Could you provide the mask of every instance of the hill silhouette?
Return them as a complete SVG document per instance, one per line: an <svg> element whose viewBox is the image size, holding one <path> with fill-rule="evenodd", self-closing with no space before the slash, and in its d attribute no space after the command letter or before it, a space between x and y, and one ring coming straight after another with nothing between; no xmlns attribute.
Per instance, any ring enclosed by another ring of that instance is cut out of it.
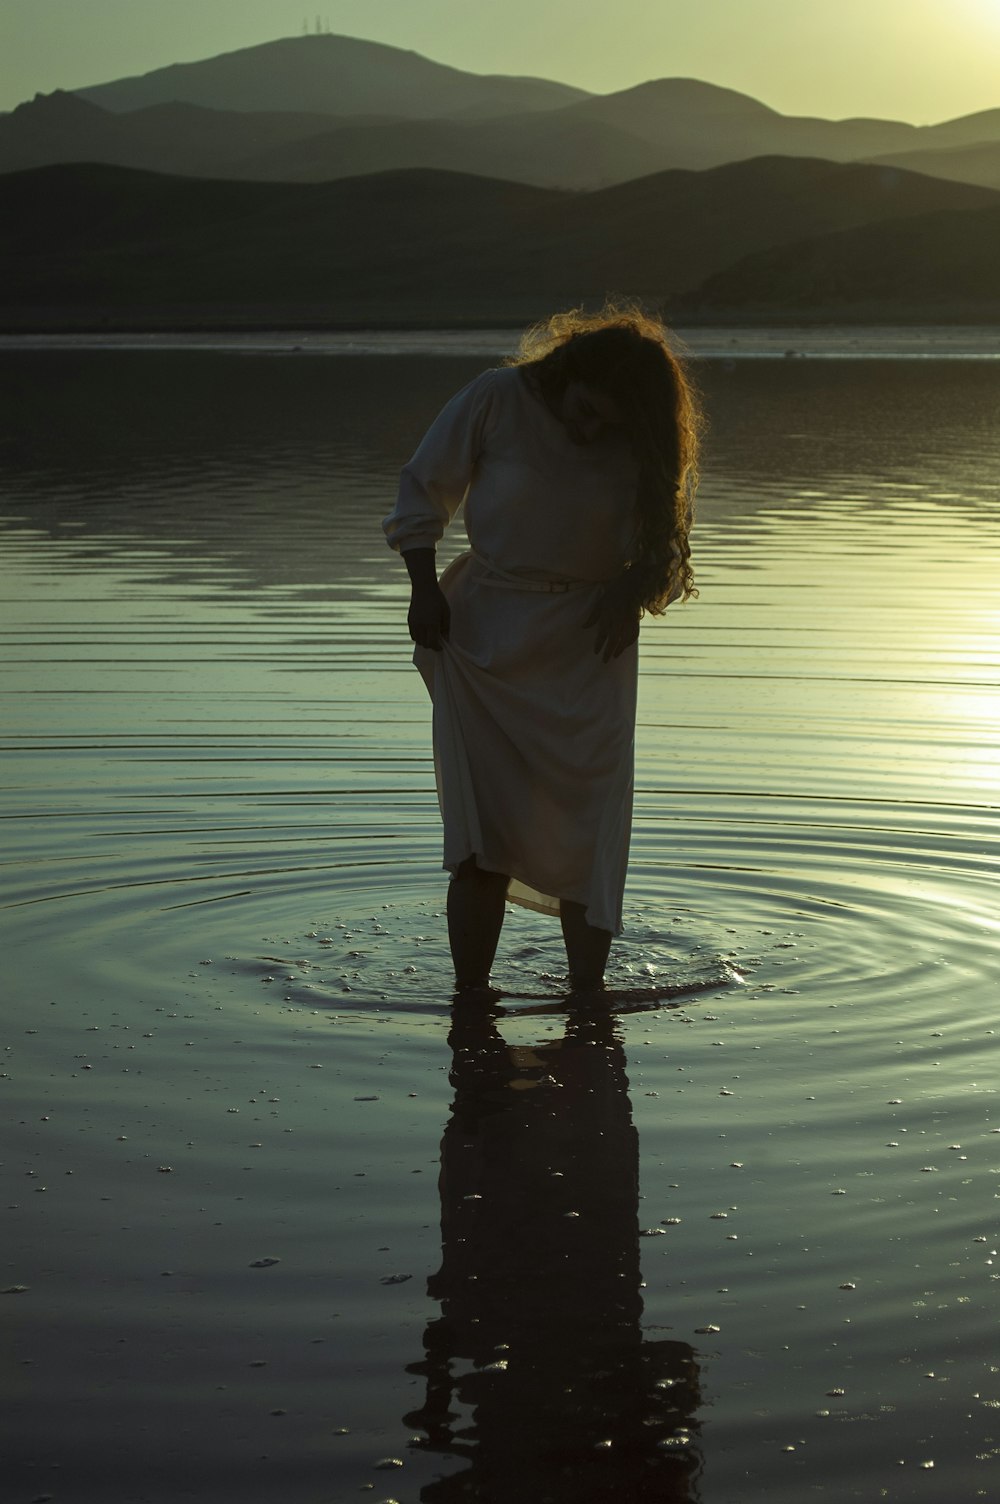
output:
<svg viewBox="0 0 1000 1504"><path fill-rule="evenodd" d="M263 153L319 135L340 123L329 116L299 112L240 113L175 102L152 105L126 114L115 114L73 93L60 91L36 97L0 119L0 173L66 162L96 162L185 175L230 176L232 163L252 152Z"/></svg>
<svg viewBox="0 0 1000 1504"><path fill-rule="evenodd" d="M814 156L829 160L847 160L915 147L918 128L901 122L872 120L835 121L783 115L750 96L692 79L666 77L606 96L594 96L566 107L563 113L573 119L599 121L636 135L670 154L670 165L703 168L764 155Z"/></svg>
<svg viewBox="0 0 1000 1504"><path fill-rule="evenodd" d="M474 122L452 120L345 122L318 134L250 154L230 164L230 176L261 181L322 181L366 173L419 167L465 172L543 186L588 189L651 173L663 167L663 152L653 144L600 121L573 120L562 110L547 112L542 125L537 114L509 116Z"/></svg>
<svg viewBox="0 0 1000 1504"><path fill-rule="evenodd" d="M421 118L457 114L485 115L549 109L586 96L584 90L542 79L473 74L432 61L414 52L366 40L338 35L313 35L281 39L192 63L176 64L141 75L75 90L80 96L113 111L132 111L155 103L184 102L223 110L392 115Z"/></svg>
<svg viewBox="0 0 1000 1504"><path fill-rule="evenodd" d="M748 253L821 233L948 208L980 207L1000 202L998 196L989 190L930 179L898 169L780 157L763 157L696 172L678 170L619 185L577 198L562 213L556 255L572 253L575 264L587 267L593 280L612 286L637 287L670 297L688 290Z"/></svg>
<svg viewBox="0 0 1000 1504"><path fill-rule="evenodd" d="M894 308L927 322L990 321L1000 319L1000 204L977 209L944 211L872 224L791 243L752 254L709 278L681 302L682 313L691 318L756 320L807 317L852 322L876 319Z"/></svg>
<svg viewBox="0 0 1000 1504"><path fill-rule="evenodd" d="M886 222L922 226L941 214L982 209L987 216L1000 204L996 192L881 167L765 157L704 172L672 171L585 195L439 171L403 171L315 184L269 184L187 179L92 165L38 169L0 177L0 215L7 229L0 246L0 283L5 325L105 319L137 323L241 318L250 322L419 323L521 322L556 304L600 299L613 290L671 306L698 290L702 301L734 298L727 284L705 281L754 256ZM890 267L882 278L888 317L894 298Z"/></svg>
<svg viewBox="0 0 1000 1504"><path fill-rule="evenodd" d="M870 159L875 164L892 165L923 174L992 188L1000 190L1000 142L986 141L972 144L896 153Z"/></svg>
<svg viewBox="0 0 1000 1504"><path fill-rule="evenodd" d="M1000 107L962 117L933 126L921 128L921 142L924 146L942 148L972 146L989 140L1000 141Z"/></svg>
<svg viewBox="0 0 1000 1504"><path fill-rule="evenodd" d="M476 308L476 257L484 245L515 237L549 199L544 190L447 173L382 174L314 185L242 183L180 178L87 164L42 169L0 177L0 215L13 229L0 247L0 283L11 302L39 306L166 309L195 305L203 310L226 304L305 306L341 320L404 314L433 321L454 306ZM464 269L461 288L451 286L455 264Z"/></svg>

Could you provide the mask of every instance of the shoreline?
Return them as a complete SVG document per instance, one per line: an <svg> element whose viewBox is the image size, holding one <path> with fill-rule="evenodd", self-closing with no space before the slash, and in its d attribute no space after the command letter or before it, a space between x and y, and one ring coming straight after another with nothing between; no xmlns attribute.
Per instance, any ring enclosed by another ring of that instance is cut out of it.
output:
<svg viewBox="0 0 1000 1504"><path fill-rule="evenodd" d="M544 315L527 312L522 316L487 315L471 318L328 319L303 317L290 310L286 318L278 310L268 316L239 318L224 316L186 317L86 317L19 318L0 311L0 335L145 334L262 333L347 334L370 331L428 333L480 331L485 328L520 331ZM770 318L741 316L735 312L729 318L705 319L663 316L668 326L715 332L735 328L764 332L778 328L823 331L886 329L901 334L911 330L965 330L990 329L1000 334L1000 315L993 318L912 319L807 317L791 312Z"/></svg>
<svg viewBox="0 0 1000 1504"><path fill-rule="evenodd" d="M259 328L224 326L117 329L61 328L11 331L0 325L0 353L88 350L204 352L285 355L434 355L467 357L513 353L524 324L484 323L476 325L368 325L303 327L292 324L269 324ZM736 360L750 358L1000 360L1000 325L816 325L790 323L770 326L744 325L714 326L677 324L672 330L682 353L694 359Z"/></svg>
<svg viewBox="0 0 1000 1504"><path fill-rule="evenodd" d="M143 336L291 334L341 336L362 333L456 334L498 330L520 331L547 314L551 309L528 298L509 301L503 311L485 306L460 312L402 304L395 309L362 304L349 307L308 303L227 303L135 304L113 307L90 304L0 304L0 336ZM847 304L841 308L763 307L728 308L672 307L658 298L639 298L641 304L662 315L670 327L706 335L740 330L762 335L784 330L815 334L880 330L902 339L912 331L964 332L989 331L1000 339L1000 305L972 307L959 303L938 308L935 317L918 304L891 309L872 303Z"/></svg>

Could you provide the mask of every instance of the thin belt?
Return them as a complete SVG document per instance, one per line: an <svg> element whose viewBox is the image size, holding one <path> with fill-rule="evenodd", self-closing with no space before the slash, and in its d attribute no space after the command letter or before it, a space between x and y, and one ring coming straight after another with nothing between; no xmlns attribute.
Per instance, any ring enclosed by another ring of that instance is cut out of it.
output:
<svg viewBox="0 0 1000 1504"><path fill-rule="evenodd" d="M470 554L486 573L481 579L481 583L492 587L544 593L562 593L600 583L596 581L584 580L557 580L534 579L514 574L501 568L472 548Z"/></svg>

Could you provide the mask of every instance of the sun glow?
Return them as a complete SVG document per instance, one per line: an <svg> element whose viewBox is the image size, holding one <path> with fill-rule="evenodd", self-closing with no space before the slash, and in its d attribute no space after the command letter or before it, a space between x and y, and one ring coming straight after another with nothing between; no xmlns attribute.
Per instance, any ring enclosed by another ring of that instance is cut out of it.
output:
<svg viewBox="0 0 1000 1504"><path fill-rule="evenodd" d="M996 37L1000 37L1000 0L963 0L955 8L959 20L962 10L967 13L971 25L981 28Z"/></svg>

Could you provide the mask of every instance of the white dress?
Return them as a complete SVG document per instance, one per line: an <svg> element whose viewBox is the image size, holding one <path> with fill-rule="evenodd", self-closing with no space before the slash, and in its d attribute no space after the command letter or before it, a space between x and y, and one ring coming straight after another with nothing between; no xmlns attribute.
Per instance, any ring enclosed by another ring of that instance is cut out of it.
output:
<svg viewBox="0 0 1000 1504"><path fill-rule="evenodd" d="M584 904L588 924L619 933L631 825L638 646L605 663L594 651L595 629L582 627L607 582L621 574L635 537L636 466L625 437L609 431L591 444L576 444L516 367L486 371L447 403L403 471L396 507L382 524L390 545L398 550L435 546L462 502L470 550L455 560L440 579L451 608L450 636L439 653L418 647L413 656L432 696L436 779L444 827L444 866L452 872L473 854L481 868L509 874L508 899L556 915L562 898Z"/></svg>

